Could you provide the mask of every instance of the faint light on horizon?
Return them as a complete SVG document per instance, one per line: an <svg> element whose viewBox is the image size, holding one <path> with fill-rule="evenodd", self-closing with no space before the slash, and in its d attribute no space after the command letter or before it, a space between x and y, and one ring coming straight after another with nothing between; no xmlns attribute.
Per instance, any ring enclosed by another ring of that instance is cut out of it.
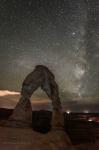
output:
<svg viewBox="0 0 99 150"><path fill-rule="evenodd" d="M89 123L90 122L94 121L92 119L88 119Z"/></svg>
<svg viewBox="0 0 99 150"><path fill-rule="evenodd" d="M84 113L89 113L89 110L84 110Z"/></svg>
<svg viewBox="0 0 99 150"><path fill-rule="evenodd" d="M96 120L97 123L99 123L99 120Z"/></svg>
<svg viewBox="0 0 99 150"><path fill-rule="evenodd" d="M67 110L66 113L69 114L72 112L69 110Z"/></svg>

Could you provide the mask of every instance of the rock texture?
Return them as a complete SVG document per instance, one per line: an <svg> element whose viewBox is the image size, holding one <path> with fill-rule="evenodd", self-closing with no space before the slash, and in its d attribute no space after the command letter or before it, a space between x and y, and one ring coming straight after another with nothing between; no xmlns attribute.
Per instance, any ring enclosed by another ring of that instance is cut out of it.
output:
<svg viewBox="0 0 99 150"><path fill-rule="evenodd" d="M21 93L21 97L13 112L12 116L10 116L9 120L14 121L19 121L28 123L29 127L32 123L32 110L31 106L30 99L31 96L38 87L42 87L40 88L45 91L48 96L52 101L53 108L52 123L52 128L62 127L64 123L63 120L63 115L62 113L60 100L59 95L58 86L55 81L55 78L51 71L46 67L41 65L37 65L34 70L27 76L23 82L22 87Z"/></svg>
<svg viewBox="0 0 99 150"><path fill-rule="evenodd" d="M52 131L46 134L41 134L32 130L31 128L23 129L25 128L12 128L4 127L0 127L0 149L3 150L74 150L73 146L72 146L70 141L66 135L64 131Z"/></svg>

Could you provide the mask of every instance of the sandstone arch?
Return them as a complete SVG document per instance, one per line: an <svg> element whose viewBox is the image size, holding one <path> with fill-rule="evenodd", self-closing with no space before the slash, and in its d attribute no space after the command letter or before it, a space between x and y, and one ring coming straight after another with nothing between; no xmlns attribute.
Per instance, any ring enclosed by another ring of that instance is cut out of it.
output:
<svg viewBox="0 0 99 150"><path fill-rule="evenodd" d="M45 91L48 96L52 101L53 110L52 119L52 128L63 128L63 123L64 125L62 110L59 96L59 92L57 83L55 82L55 78L52 72L46 67L42 65L37 65L33 71L29 74L27 76L24 80L22 85L21 96L19 101L14 110L12 115L10 116L9 120L17 121L22 122L28 126L30 126L32 123L32 109L30 101L30 98L34 91L39 87L41 87L41 89Z"/></svg>

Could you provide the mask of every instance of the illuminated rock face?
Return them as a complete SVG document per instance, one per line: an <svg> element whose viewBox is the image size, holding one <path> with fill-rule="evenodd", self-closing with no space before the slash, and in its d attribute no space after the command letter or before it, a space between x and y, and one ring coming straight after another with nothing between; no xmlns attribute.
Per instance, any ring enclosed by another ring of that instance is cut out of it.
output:
<svg viewBox="0 0 99 150"><path fill-rule="evenodd" d="M55 81L54 75L52 73L47 67L41 65L37 65L34 70L27 76L23 82L22 86L21 95L20 99L13 112L12 116L10 116L9 120L19 121L24 123L25 124L29 126L32 124L32 109L30 101L30 98L34 92L38 87L42 87L40 88L45 91L48 96L52 101L53 108L52 123L52 128L59 128L63 127L64 122L63 121L63 115L61 109L61 105L59 95L58 86Z"/></svg>

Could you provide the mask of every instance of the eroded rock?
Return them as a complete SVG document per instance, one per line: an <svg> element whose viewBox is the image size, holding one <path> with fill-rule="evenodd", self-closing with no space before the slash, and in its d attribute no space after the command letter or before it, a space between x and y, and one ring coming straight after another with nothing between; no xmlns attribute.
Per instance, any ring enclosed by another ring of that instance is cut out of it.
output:
<svg viewBox="0 0 99 150"><path fill-rule="evenodd" d="M12 116L10 116L9 120L24 121L30 124L32 124L32 110L30 102L30 98L34 92L38 87L42 87L40 88L45 91L48 96L52 101L53 108L52 123L52 128L59 127L63 126L64 122L63 121L63 115L62 113L60 100L59 95L58 86L55 81L55 78L51 71L46 67L41 65L37 65L34 70L29 74L27 76L23 82L22 87L21 93L21 97L13 112Z"/></svg>

